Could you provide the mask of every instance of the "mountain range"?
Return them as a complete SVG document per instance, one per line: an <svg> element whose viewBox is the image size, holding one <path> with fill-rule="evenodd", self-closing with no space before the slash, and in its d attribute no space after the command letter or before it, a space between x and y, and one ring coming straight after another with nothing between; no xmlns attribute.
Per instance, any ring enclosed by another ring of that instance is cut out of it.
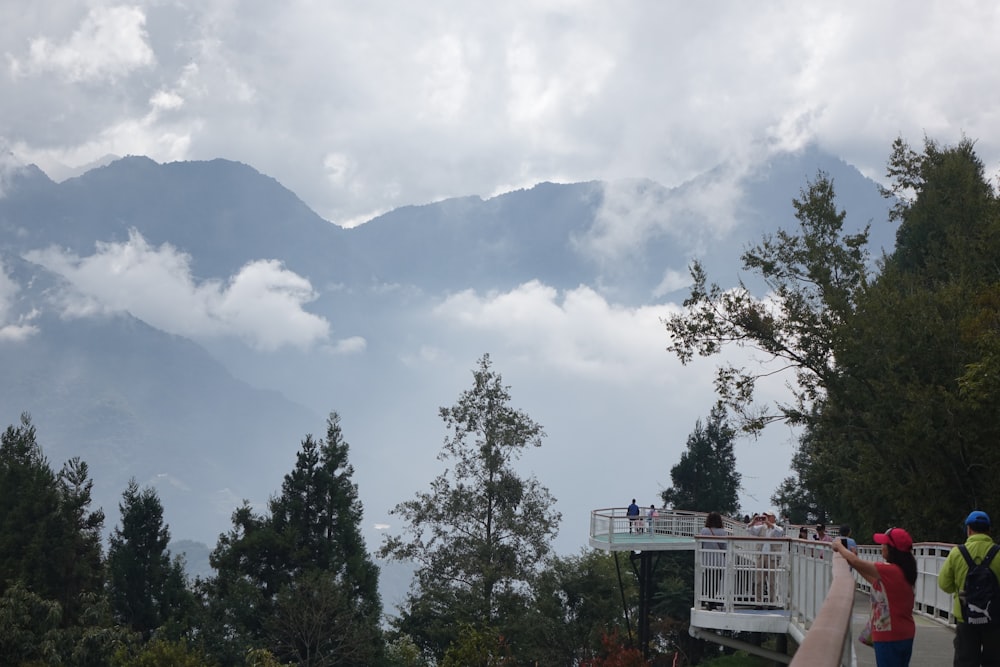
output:
<svg viewBox="0 0 1000 667"><path fill-rule="evenodd" d="M726 165L673 188L645 179L611 182L547 183L485 199L471 196L398 208L351 229L325 221L282 184L244 164L223 160L159 164L145 157L129 156L57 184L31 164L0 171L0 418L8 425L30 412L45 453L55 468L74 455L88 462L110 528L117 522L117 504L130 478L158 489L173 538L212 545L243 498L260 507L292 468L299 443L307 433L324 434L326 413L340 413L365 512L365 533L371 547L400 523L388 510L427 486L446 464L435 459L446 434L436 413L468 387L477 357L489 352L517 404L547 429L542 449L526 453L520 465L554 492L564 519L556 550L567 554L585 546L589 510L626 504L633 496L654 503L695 422L712 407L711 363L683 367L664 350L669 341L658 321L684 298L690 260L700 258L712 279L727 287L742 279L739 254L763 235L795 224L791 202L820 169L832 177L851 230L871 223L873 259L893 246L893 230L877 184L837 158L812 147L743 166ZM737 450L744 477L743 503L762 506L786 472L793 438L783 434Z"/></svg>

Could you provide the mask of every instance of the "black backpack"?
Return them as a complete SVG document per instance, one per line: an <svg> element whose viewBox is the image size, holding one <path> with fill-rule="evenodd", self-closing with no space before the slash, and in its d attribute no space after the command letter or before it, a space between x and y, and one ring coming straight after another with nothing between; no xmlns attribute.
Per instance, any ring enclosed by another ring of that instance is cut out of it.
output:
<svg viewBox="0 0 1000 667"><path fill-rule="evenodd" d="M992 603L997 602L998 606L995 610L1000 610L1000 583L990 568L990 564L996 554L1000 549L1000 545L994 544L980 564L975 564L964 544L957 546L968 565L968 572L962 589L959 593L959 597L962 615L965 622L971 625L983 625L995 623L990 611Z"/></svg>

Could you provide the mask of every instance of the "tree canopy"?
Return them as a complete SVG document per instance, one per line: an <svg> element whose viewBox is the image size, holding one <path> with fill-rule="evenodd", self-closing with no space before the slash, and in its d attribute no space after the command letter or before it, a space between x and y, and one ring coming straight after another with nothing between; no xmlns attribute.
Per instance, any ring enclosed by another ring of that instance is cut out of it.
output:
<svg viewBox="0 0 1000 667"><path fill-rule="evenodd" d="M514 464L527 447L539 447L545 431L524 412L511 406L511 395L500 374L494 371L488 354L483 356L473 374L473 387L462 392L454 406L439 410L449 432L438 458L450 466L431 482L431 489L395 506L391 512L405 523L403 535L386 536L379 553L384 557L417 563L415 583L398 625L424 646L443 658L443 650L455 639L453 619L478 619L481 631L497 629L507 634L522 613L538 568L549 553L561 516L554 508L554 497L533 477L521 476Z"/></svg>
<svg viewBox="0 0 1000 667"><path fill-rule="evenodd" d="M681 454L680 460L671 470L672 486L662 492L661 496L665 506L694 511L716 511L729 516L735 515L739 509L738 493L740 486L741 476L737 469L734 448L735 429L730 426L725 409L722 405L715 405L704 425L699 418L687 441L687 450Z"/></svg>
<svg viewBox="0 0 1000 667"><path fill-rule="evenodd" d="M836 208L833 184L822 172L793 203L800 226L793 232L780 231L744 253L743 268L763 277L771 293L755 296L741 284L728 291L709 283L697 262L692 268L694 284L684 312L665 321L672 351L685 363L695 354L712 355L728 344L753 346L790 373L791 401L770 406L755 403L755 382L765 374L776 372L775 367L720 367L716 380L720 398L740 416L740 427L755 433L777 418L803 427L792 476L776 491L775 498L810 515L828 513L867 530L905 524L918 539L955 540L959 518L975 507L996 509L1000 498L994 484L1000 463L990 454L999 434L996 422L1000 277L1000 231L995 190L986 180L971 140L947 148L927 139L920 154L900 139L894 143L887 172L893 184L884 191L895 198L891 219L899 223L895 251L881 259L879 272L867 268L867 233L844 234L844 213Z"/></svg>
<svg viewBox="0 0 1000 667"><path fill-rule="evenodd" d="M378 591L378 572L360 534L361 508L338 413L328 416L326 439L316 439L309 435L302 441L294 469L284 477L281 493L269 499L269 513L256 514L247 502L233 514L233 529L221 537L210 559L218 575L204 586L216 619L214 640L235 659L246 645L269 647L278 658L313 665L377 665L381 655L381 601Z"/></svg>

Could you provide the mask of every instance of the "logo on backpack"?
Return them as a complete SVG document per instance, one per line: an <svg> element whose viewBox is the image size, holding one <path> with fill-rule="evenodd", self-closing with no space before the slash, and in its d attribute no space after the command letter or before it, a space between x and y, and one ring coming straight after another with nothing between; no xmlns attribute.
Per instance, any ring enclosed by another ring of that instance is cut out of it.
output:
<svg viewBox="0 0 1000 667"><path fill-rule="evenodd" d="M963 588L959 593L959 598L962 615L966 623L973 625L983 625L995 623L991 613L991 605L1000 599L1000 582L989 567L993 559L1000 549L1000 545L994 544L981 563L976 565L964 544L958 547L969 567Z"/></svg>

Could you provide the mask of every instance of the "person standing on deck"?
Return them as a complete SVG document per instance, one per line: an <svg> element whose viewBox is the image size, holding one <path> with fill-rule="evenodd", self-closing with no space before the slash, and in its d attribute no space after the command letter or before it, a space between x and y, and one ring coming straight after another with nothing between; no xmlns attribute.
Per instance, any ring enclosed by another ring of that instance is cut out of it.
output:
<svg viewBox="0 0 1000 667"><path fill-rule="evenodd" d="M913 615L917 566L912 551L912 538L906 530L899 528L892 528L884 533L876 533L872 538L882 546L882 556L885 561L878 563L861 559L838 540L831 543L832 548L872 586L871 634L878 667L908 667L912 655L915 626Z"/></svg>
<svg viewBox="0 0 1000 667"><path fill-rule="evenodd" d="M956 594L953 609L956 622L956 632L954 640L954 667L1000 667L1000 609L989 610L990 605L986 604L986 615L980 619L988 622L972 623L964 616L960 596ZM963 545L974 563L981 564L996 545L990 535L991 523L989 516L983 511L975 510L965 520L967 539ZM950 552L938 575L939 586L944 592L952 594L967 590L966 581L970 569L960 547L956 546ZM1000 581L1000 554L989 563L989 570ZM997 621L989 622L991 613L997 615Z"/></svg>
<svg viewBox="0 0 1000 667"><path fill-rule="evenodd" d="M629 532L631 533L637 522L641 524L640 510L636 503L636 499L634 497L627 509L627 516L629 520ZM638 528L637 532L641 532L641 525Z"/></svg>

